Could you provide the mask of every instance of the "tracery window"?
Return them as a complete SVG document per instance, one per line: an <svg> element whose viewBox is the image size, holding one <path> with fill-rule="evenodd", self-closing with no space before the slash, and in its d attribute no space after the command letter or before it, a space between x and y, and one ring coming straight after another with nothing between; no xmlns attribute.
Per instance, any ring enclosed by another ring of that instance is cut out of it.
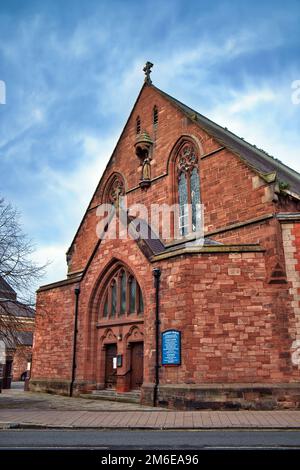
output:
<svg viewBox="0 0 300 470"><path fill-rule="evenodd" d="M114 318L118 316L137 314L143 314L144 310L144 305L142 293L139 285L135 278L128 270L123 267L120 267L109 280L104 290L102 299L103 299L101 310L101 316L105 318Z"/></svg>
<svg viewBox="0 0 300 470"><path fill-rule="evenodd" d="M125 195L125 186L124 181L121 175L117 174L115 174L109 184L106 193L106 202L115 206L115 207L119 207L120 201L120 197Z"/></svg>
<svg viewBox="0 0 300 470"><path fill-rule="evenodd" d="M181 147L177 156L176 162L178 186L179 218L179 232L182 237L198 230L200 222L200 187L198 169L198 158L196 150L193 144L189 142L185 142Z"/></svg>

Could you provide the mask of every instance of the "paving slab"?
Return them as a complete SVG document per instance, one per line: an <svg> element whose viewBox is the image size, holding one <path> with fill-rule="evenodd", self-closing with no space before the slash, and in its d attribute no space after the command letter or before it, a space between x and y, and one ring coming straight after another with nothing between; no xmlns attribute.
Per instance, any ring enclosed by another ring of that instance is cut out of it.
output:
<svg viewBox="0 0 300 470"><path fill-rule="evenodd" d="M72 398L40 393L26 392L19 389L5 390L0 395L0 429L23 428L92 429L210 429L300 429L300 410L249 411L245 410L237 411L178 411L159 408L146 407L138 404L113 402L109 401L87 400L80 398Z"/></svg>
<svg viewBox="0 0 300 470"><path fill-rule="evenodd" d="M30 428L89 429L208 429L300 429L300 411L286 411L282 412L270 411L236 411L232 412L220 411L195 411L191 412L179 411L146 410L132 411L120 411L113 413L105 411L71 411L41 410L37 411L18 409L4 410L0 409L0 428L4 429L13 428Z"/></svg>

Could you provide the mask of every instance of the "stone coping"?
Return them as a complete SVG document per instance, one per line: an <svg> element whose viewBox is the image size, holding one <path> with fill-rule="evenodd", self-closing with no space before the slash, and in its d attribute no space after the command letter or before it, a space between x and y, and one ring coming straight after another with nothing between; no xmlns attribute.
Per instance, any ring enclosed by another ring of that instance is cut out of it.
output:
<svg viewBox="0 0 300 470"><path fill-rule="evenodd" d="M80 282L82 276L76 276L76 278L69 278L52 283L45 285L41 286L37 291L37 293L45 291L56 288L62 287L68 285L74 284Z"/></svg>
<svg viewBox="0 0 300 470"><path fill-rule="evenodd" d="M236 244L234 245L215 245L198 247L196 246L173 249L151 257L150 260L152 262L160 261L169 258L182 255L205 254L225 254L236 253L263 252L267 251L258 244Z"/></svg>

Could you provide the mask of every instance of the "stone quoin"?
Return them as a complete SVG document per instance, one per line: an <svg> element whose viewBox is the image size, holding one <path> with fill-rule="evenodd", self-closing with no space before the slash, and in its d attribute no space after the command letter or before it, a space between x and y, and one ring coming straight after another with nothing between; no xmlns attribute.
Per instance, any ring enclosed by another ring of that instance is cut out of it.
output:
<svg viewBox="0 0 300 470"><path fill-rule="evenodd" d="M140 389L141 403L181 409L237 409L300 408L300 367L294 349L300 339L300 175L279 161L165 93L152 84L150 77L152 65L149 61L145 67L145 80L125 126L67 253L68 274L65 280L41 287L37 294L36 321L30 389L76 395L106 388L124 393ZM115 218L120 214L120 196L126 196L128 205L142 203L150 210L152 204L179 204L181 239L109 238L110 223L105 227L106 235L100 240L97 235L97 208L104 203L115 204ZM161 334L168 330L180 331L180 362L176 365L162 365ZM197 202L204 206L204 244L199 244L194 236ZM191 230L187 231L184 217L192 219ZM184 203L190 203L190 214L184 213Z"/></svg>

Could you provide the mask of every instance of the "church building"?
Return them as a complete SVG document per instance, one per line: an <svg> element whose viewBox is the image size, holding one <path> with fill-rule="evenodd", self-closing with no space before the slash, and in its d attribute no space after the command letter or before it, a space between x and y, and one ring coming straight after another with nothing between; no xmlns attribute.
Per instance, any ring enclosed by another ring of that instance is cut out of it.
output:
<svg viewBox="0 0 300 470"><path fill-rule="evenodd" d="M68 278L39 288L37 295L36 319L30 389L75 396L100 393L136 394L142 404L181 409L267 409L300 407L300 174L265 152L200 114L153 85L150 76L152 64L148 62L144 68L145 80L134 106L67 253Z"/></svg>

